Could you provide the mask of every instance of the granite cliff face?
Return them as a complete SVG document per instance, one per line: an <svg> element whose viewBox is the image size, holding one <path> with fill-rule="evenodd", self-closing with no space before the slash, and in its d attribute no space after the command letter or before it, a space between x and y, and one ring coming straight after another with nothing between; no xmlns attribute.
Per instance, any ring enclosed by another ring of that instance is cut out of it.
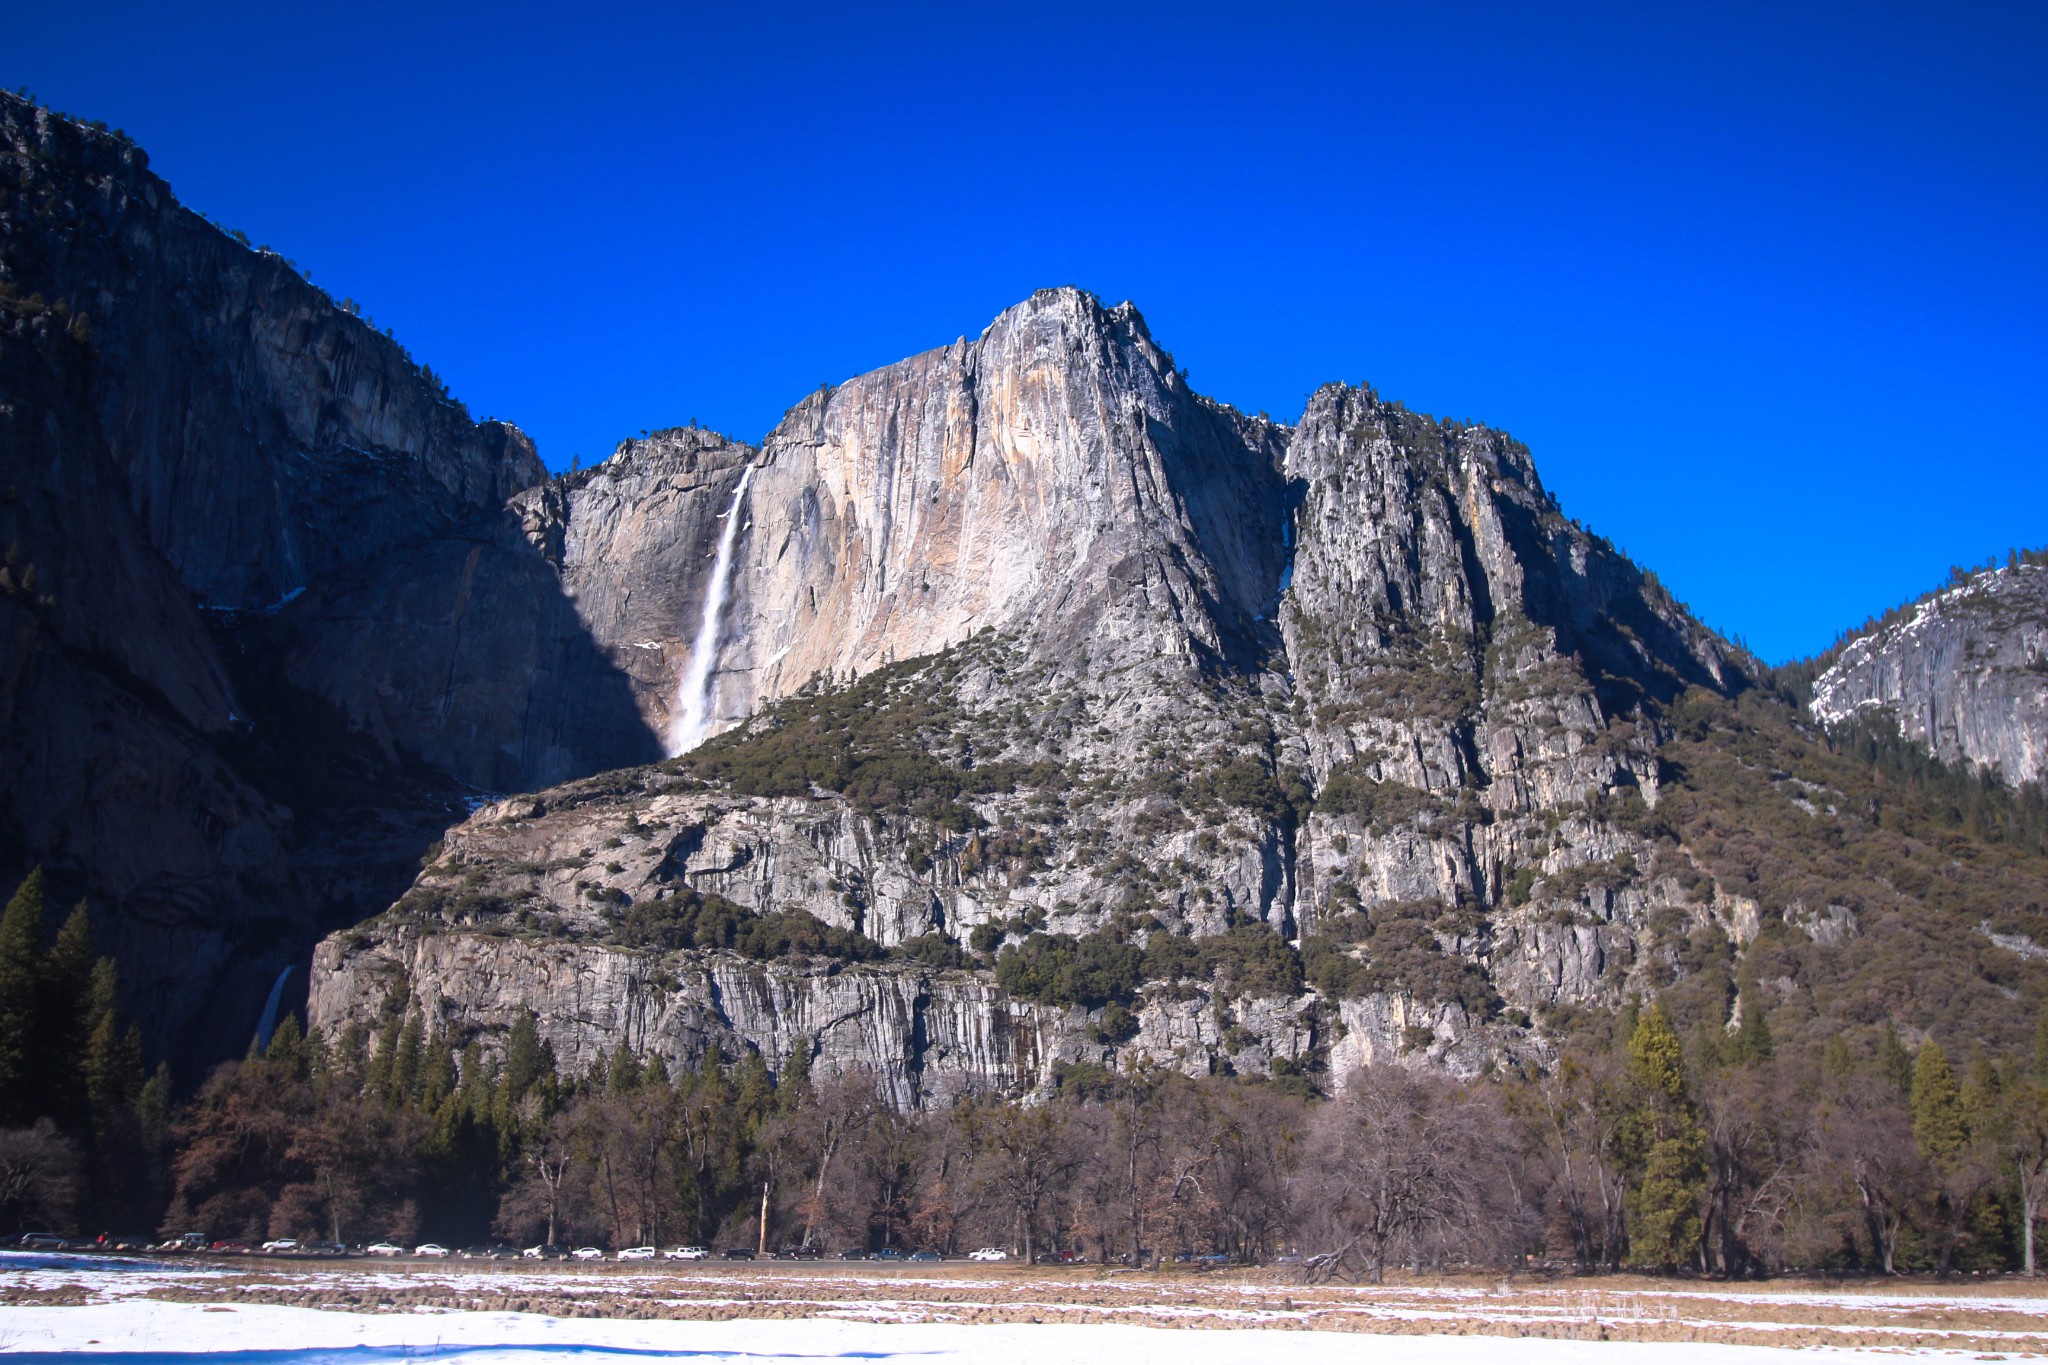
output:
<svg viewBox="0 0 2048 1365"><path fill-rule="evenodd" d="M1966 764L2016 786L2048 777L2048 566L2017 561L2005 567L1983 571L1912 606L1904 618L1850 641L1814 683L1810 710L1827 725L1882 720L1948 762Z"/></svg>
<svg viewBox="0 0 2048 1365"><path fill-rule="evenodd" d="M501 516L506 497L543 476L529 443L510 426L474 423L395 345L306 283L280 256L252 250L178 204L132 143L0 94L0 536L10 548L5 667L0 673L0 764L8 778L0 841L10 871L44 862L64 887L95 899L103 948L121 955L132 1003L151 1035L181 1059L241 1048L269 982L325 928L354 919L403 888L422 845L452 818L455 784L417 763L418 748L351 733L323 698L345 690L361 659L330 644L331 673L298 688L283 681L276 632L292 609L421 544ZM390 615L382 602L364 608L372 631Z"/></svg>
<svg viewBox="0 0 2048 1365"><path fill-rule="evenodd" d="M970 1091L1041 1092L1068 1069L1147 1061L1188 1071L1299 1075L1332 1089L1360 1062L1387 1056L1462 1073L1541 1062L1577 1020L1647 991L1689 996L1703 1029L1732 1019L1738 980L1789 1026L1834 1027L1812 983L1853 980L1842 999L1883 998L1893 943L1976 967L1951 998L1983 1018L2022 998L2008 945L2048 940L2048 874L2007 845L1971 864L1828 754L1824 738L1642 570L1562 514L1513 439L1329 385L1286 427L1195 395L1134 309L1066 288L1032 295L981 333L804 398L757 447L690 427L624 443L602 466L549 480L516 428L472 421L435 378L289 267L180 208L131 144L0 95L0 765L0 860L93 896L145 1026L181 1061L239 1052L269 982L312 958L310 1021L332 1029L404 1009L489 1051L527 1010L572 1067L627 1041L686 1064L715 1048L874 1074L898 1103L933 1106ZM2041 569L2022 565L1925 604L1913 620L1851 645L1816 687L1816 717L1892 713L1908 736L2020 782L2041 772ZM712 737L676 755L684 714L707 716Z"/></svg>
<svg viewBox="0 0 2048 1365"><path fill-rule="evenodd" d="M580 487L528 494L529 518L601 640L650 633L636 690L651 728L686 661L659 637L660 617L692 621L702 585L644 576L623 544L710 547L711 528L669 529L730 499L751 463L715 685L720 713L741 725L684 757L488 807L457 832L398 909L321 947L312 1018L331 1029L410 999L436 1028L492 1039L530 1009L564 1058L596 1055L624 1034L687 1065L709 1048L760 1047L778 1066L803 1038L824 1070L872 1070L905 1102L1044 1087L1059 1066L1145 1059L1195 1072L1301 1070L1333 1079L1373 1056L1412 1056L1463 1072L1546 1049L1531 1012L1619 1002L1671 953L1651 927L1672 918L1740 934L1743 905L1673 871L1617 811L1654 808L1661 770L1644 703L1740 685L1728 652L1649 578L1556 510L1523 449L1497 432L1434 422L1354 389L1323 389L1294 429L1245 418L1191 394L1128 305L1106 310L1076 291L1047 291L1003 315L982 336L863 377L801 403L755 454L686 432L628 446ZM992 990L986 968L1047 934L1197 954L1202 961L1144 986L1126 1011ZM646 943L640 929L707 894L759 915L799 912L892 951L879 965L796 953L763 965L730 951ZM1254 965L1283 942L1299 946L1317 986ZM622 617L646 581L680 601L643 624ZM894 1003L840 1011L850 980ZM719 983L736 974L768 986L735 997ZM948 1018L943 1045L924 1012Z"/></svg>

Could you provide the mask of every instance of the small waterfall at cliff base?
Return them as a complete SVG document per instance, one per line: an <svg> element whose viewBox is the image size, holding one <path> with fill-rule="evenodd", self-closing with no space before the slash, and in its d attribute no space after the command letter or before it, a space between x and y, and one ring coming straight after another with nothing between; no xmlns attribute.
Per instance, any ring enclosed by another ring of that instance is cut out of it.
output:
<svg viewBox="0 0 2048 1365"><path fill-rule="evenodd" d="M678 687L677 702L668 737L670 755L687 752L708 737L714 692L713 676L721 642L723 612L729 593L734 548L741 525L741 508L756 466L745 467L725 514L710 579L705 594L700 622L692 645L689 660Z"/></svg>

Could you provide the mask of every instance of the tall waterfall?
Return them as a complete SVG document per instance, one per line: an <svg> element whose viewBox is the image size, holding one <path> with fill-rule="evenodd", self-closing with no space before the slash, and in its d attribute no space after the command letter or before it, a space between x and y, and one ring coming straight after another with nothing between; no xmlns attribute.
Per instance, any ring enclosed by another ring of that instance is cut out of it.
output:
<svg viewBox="0 0 2048 1365"><path fill-rule="evenodd" d="M745 468L724 517L710 582L705 593L701 619L691 650L688 664L679 685L676 710L669 730L669 753L678 755L697 746L708 736L713 698L713 675L721 641L722 614L729 594L733 552L741 521L741 507L756 466L750 464Z"/></svg>

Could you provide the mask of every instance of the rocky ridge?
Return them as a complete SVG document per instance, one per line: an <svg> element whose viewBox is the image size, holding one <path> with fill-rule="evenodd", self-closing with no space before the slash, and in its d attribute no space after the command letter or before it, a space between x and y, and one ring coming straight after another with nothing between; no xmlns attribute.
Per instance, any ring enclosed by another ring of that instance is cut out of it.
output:
<svg viewBox="0 0 2048 1365"><path fill-rule="evenodd" d="M1900 619L1850 641L1813 683L1811 709L1816 718L1832 726L1881 721L1949 763L1964 763L2017 786L2040 781L2048 772L2048 565L2016 558L2011 564L1982 571L1917 603Z"/></svg>
<svg viewBox="0 0 2048 1365"><path fill-rule="evenodd" d="M1107 310L1077 291L1047 291L999 318L982 336L813 395L764 442L744 510L718 697L741 727L680 759L493 806L458 830L397 911L322 946L312 1016L330 1028L409 1000L438 1028L489 1039L531 1009L564 1059L593 1057L625 1035L688 1065L708 1048L760 1047L778 1066L802 1038L824 1068L873 1070L905 1101L931 1103L969 1089L1042 1089L1062 1066L1155 1062L1187 1069L1341 1074L1372 1055L1416 1055L1465 1073L1543 1048L1531 1012L1617 1002L1650 969L1651 922L1671 914L1738 932L1739 905L1673 880L1648 842L1601 808L1653 809L1661 770L1644 702L1741 685L1731 652L1640 571L1557 511L1521 447L1498 432L1432 421L1359 389L1325 388L1293 429L1247 419L1191 394L1129 305ZM801 954L742 968L730 952L635 941L628 927L707 894L755 915L799 912L893 954L877 964ZM1185 971L1106 998L991 990L988 968L1041 940L1197 954ZM847 974L896 1001L871 1016L834 1013ZM1313 989L1259 965L1279 945L1310 963ZM735 451L695 497L723 506L743 467ZM638 442L585 485L640 480ZM776 983L728 1010L720 971ZM943 1004L951 1039L1009 1040L1002 1045L938 1044L919 1012ZM567 547L582 514L581 490L568 493Z"/></svg>

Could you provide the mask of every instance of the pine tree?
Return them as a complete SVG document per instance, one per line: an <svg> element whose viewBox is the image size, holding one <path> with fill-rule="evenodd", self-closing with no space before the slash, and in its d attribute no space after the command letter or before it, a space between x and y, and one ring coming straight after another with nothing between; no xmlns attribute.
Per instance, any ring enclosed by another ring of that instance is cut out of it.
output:
<svg viewBox="0 0 2048 1365"><path fill-rule="evenodd" d="M522 1011L509 1032L506 1047L501 1082L510 1100L516 1103L544 1074L554 1071L553 1057L540 1038L535 1018L531 1011Z"/></svg>
<svg viewBox="0 0 2048 1365"><path fill-rule="evenodd" d="M628 1094L639 1087L641 1079L641 1071L637 1058L623 1037L616 1047L610 1059L605 1088L608 1093L616 1095Z"/></svg>
<svg viewBox="0 0 2048 1365"><path fill-rule="evenodd" d="M1846 1042L1838 1034L1829 1037L1823 1049L1821 1067L1824 1076L1838 1084L1847 1080L1855 1073L1855 1062Z"/></svg>
<svg viewBox="0 0 2048 1365"><path fill-rule="evenodd" d="M1891 1021L1887 1020L1880 1035L1875 1060L1876 1069L1881 1076L1892 1084L1898 1094L1905 1095L1911 1087L1914 1067L1912 1055L1905 1049Z"/></svg>
<svg viewBox="0 0 2048 1365"><path fill-rule="evenodd" d="M393 1102L396 1098L393 1088L393 1075L404 1022L402 1014L394 1010L388 1015L364 1070L363 1085L368 1094Z"/></svg>
<svg viewBox="0 0 2048 1365"><path fill-rule="evenodd" d="M1670 1102L1681 1102L1687 1097L1683 1051L1670 1019L1660 1002L1653 1002L1649 1009L1641 1012L1628 1042L1629 1078L1637 1086Z"/></svg>
<svg viewBox="0 0 2048 1365"><path fill-rule="evenodd" d="M30 1092L35 1076L35 1050L41 1015L38 983L44 908L44 874L39 867L29 873L0 914L0 1126L22 1125L33 1119L34 1098Z"/></svg>
<svg viewBox="0 0 2048 1365"><path fill-rule="evenodd" d="M809 1099L812 1064L811 1048L807 1038L798 1038L791 1056L776 1080L777 1109L784 1113L791 1112L801 1107Z"/></svg>
<svg viewBox="0 0 2048 1365"><path fill-rule="evenodd" d="M1922 1153L1938 1165L1948 1165L1960 1155L1969 1138L1962 1095L1945 1054L1931 1038L1920 1050L1913 1067L1910 1102L1914 1142Z"/></svg>
<svg viewBox="0 0 2048 1365"><path fill-rule="evenodd" d="M1640 1266L1669 1267L1689 1261L1697 1252L1703 1228L1701 1210L1707 1188L1705 1135L1689 1095L1682 1047L1662 1003L1654 1002L1640 1013L1628 1041L1628 1075L1638 1097L1626 1121L1627 1145L1636 1152L1636 1177L1629 1191L1629 1261Z"/></svg>
<svg viewBox="0 0 2048 1365"><path fill-rule="evenodd" d="M1774 1056L1775 1046L1760 994L1753 985L1744 989L1740 997L1741 1011L1741 1023L1734 1042L1733 1052L1736 1062L1745 1065L1752 1065L1770 1060Z"/></svg>
<svg viewBox="0 0 2048 1365"><path fill-rule="evenodd" d="M420 1093L422 1050L424 1046L424 1026L418 1013L408 1013L398 1035L387 1082L387 1097L393 1105L406 1105L415 1101Z"/></svg>
<svg viewBox="0 0 2048 1365"><path fill-rule="evenodd" d="M97 1139L111 1131L121 1116L133 1109L144 1085L140 1032L132 1023L124 1032L120 1026L116 1004L118 981L113 959L101 958L93 967L89 1007L94 1022L86 1043L81 1070L93 1131Z"/></svg>

